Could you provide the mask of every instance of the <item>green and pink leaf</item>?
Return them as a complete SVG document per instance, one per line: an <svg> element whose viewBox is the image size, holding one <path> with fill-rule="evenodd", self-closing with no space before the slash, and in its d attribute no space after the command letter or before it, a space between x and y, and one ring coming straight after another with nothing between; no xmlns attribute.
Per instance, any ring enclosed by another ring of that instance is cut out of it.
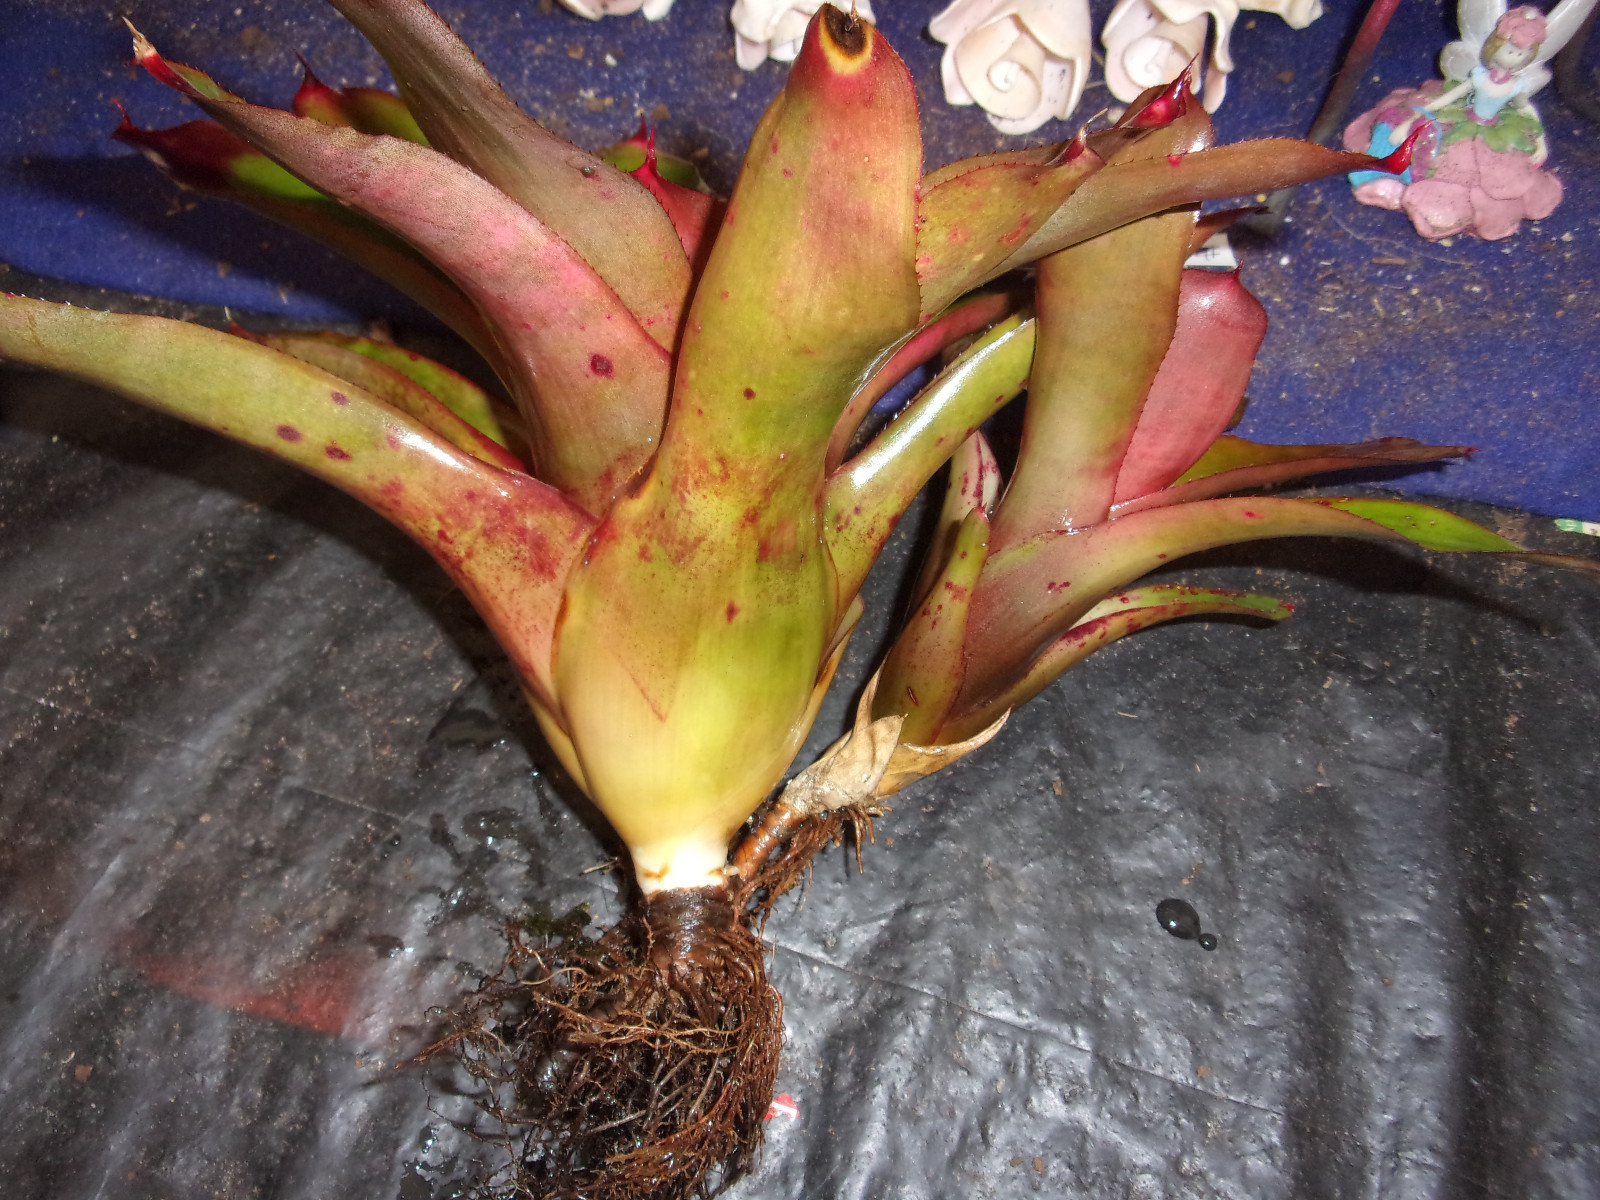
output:
<svg viewBox="0 0 1600 1200"><path fill-rule="evenodd" d="M1159 157L1114 161L1093 176L1064 203L1019 254L1005 263L1007 270L1145 216L1183 205L1254 194L1358 170L1404 171L1409 164L1411 140L1387 158L1335 150L1297 139L1271 138L1189 151L1178 149Z"/></svg>
<svg viewBox="0 0 1600 1200"><path fill-rule="evenodd" d="M1006 695L1026 677L1037 657L1105 597L1158 567L1192 553L1239 542L1297 536L1340 536L1369 540L1410 542L1428 549L1504 554L1557 562L1600 574L1600 564L1529 553L1498 535L1452 513L1407 501L1355 498L1302 499L1255 497L1209 500L1142 511L1080 531L1051 531L1014 547L992 551L969 614L967 654L969 666L956 712L976 711Z"/></svg>
<svg viewBox="0 0 1600 1200"><path fill-rule="evenodd" d="M989 520L982 506L971 508L958 526L941 569L884 661L873 706L875 718L898 712L906 717L900 739L916 744L934 744L960 690L965 668L965 640L968 612L988 550Z"/></svg>
<svg viewBox="0 0 1600 1200"><path fill-rule="evenodd" d="M511 390L527 422L538 475L598 513L629 482L652 453L666 404L669 358L582 258L549 228L480 177L432 149L394 138L368 135L235 100L215 101L187 85L183 90L222 125L261 148L315 188L383 223L439 266L496 327ZM150 49L141 58L148 69L159 60Z"/></svg>
<svg viewBox="0 0 1600 1200"><path fill-rule="evenodd" d="M345 339L337 335L314 333L251 334L235 326L234 333L325 370L403 412L463 452L501 469L527 473L527 465L501 443L480 431L413 378L411 374L383 362L378 354L367 352L349 343L364 342L369 349L378 346L367 339Z"/></svg>
<svg viewBox="0 0 1600 1200"><path fill-rule="evenodd" d="M490 329L476 307L442 271L387 230L311 187L235 134L212 121L193 121L162 130L139 129L124 112L122 122L111 136L135 148L179 185L237 203L329 246L408 295L457 332L499 371L504 364Z"/></svg>
<svg viewBox="0 0 1600 1200"><path fill-rule="evenodd" d="M457 581L500 639L535 695L551 696L550 657L554 623L567 573L593 528L593 520L546 484L473 458L383 401L320 368L246 339L198 326L154 317L117 315L11 296L0 297L0 356L59 371L268 452L342 489L383 515L425 547Z"/></svg>
<svg viewBox="0 0 1600 1200"><path fill-rule="evenodd" d="M994 522L994 547L1014 546L1046 530L1089 527L1104 520L1114 499L1119 468L1127 454L1147 398L1173 337L1193 215L1182 212L1143 219L1041 259L1036 290L1038 336L1018 461Z"/></svg>
<svg viewBox="0 0 1600 1200"><path fill-rule="evenodd" d="M1025 703L1066 670L1119 638L1157 624L1188 617L1230 615L1277 621L1291 616L1295 606L1265 595L1172 585L1160 585L1131 589L1108 597L1062 634L1038 656L1024 676L1010 688L974 709L963 711L935 735L938 742L959 741L986 727L1008 710Z"/></svg>
<svg viewBox="0 0 1600 1200"><path fill-rule="evenodd" d="M924 180L918 210L917 274L922 293L922 315L925 320L941 312L960 295L1000 273L1000 267L1063 202L1105 162L1079 136L1066 144L1058 155L1041 163L1018 159L986 162L960 170L961 163L934 173Z"/></svg>
<svg viewBox="0 0 1600 1200"><path fill-rule="evenodd" d="M456 415L483 434L515 453L519 453L517 443L525 440L520 431L520 422L516 413L458 372L415 352L390 342L326 331L316 331L299 336L324 339L395 369L424 388Z"/></svg>
<svg viewBox="0 0 1600 1200"><path fill-rule="evenodd" d="M317 78L302 58L304 78L292 102L292 109L297 115L310 118L331 126L351 127L363 133L393 136L424 145L428 142L403 100L392 93L368 87L333 88Z"/></svg>
<svg viewBox="0 0 1600 1200"><path fill-rule="evenodd" d="M368 38L389 65L409 110L432 146L490 183L569 243L615 292L652 338L669 351L674 347L691 284L690 265L669 218L646 188L603 160L551 133L525 114L488 73L476 56L422 0L332 0L333 5Z"/></svg>
<svg viewBox="0 0 1600 1200"><path fill-rule="evenodd" d="M986 420L1027 387L1034 356L1035 322L1015 315L990 329L930 383L866 448L830 476L825 495L825 538L837 573L841 595L854 595L905 510L926 482Z"/></svg>
<svg viewBox="0 0 1600 1200"><path fill-rule="evenodd" d="M1407 438L1386 438L1367 443L1339 445L1267 445L1224 434L1199 461L1173 485L1113 505L1112 517L1121 517L1143 509L1191 502L1248 490L1274 486L1311 475L1343 470L1420 465L1471 454L1471 446L1428 446Z"/></svg>

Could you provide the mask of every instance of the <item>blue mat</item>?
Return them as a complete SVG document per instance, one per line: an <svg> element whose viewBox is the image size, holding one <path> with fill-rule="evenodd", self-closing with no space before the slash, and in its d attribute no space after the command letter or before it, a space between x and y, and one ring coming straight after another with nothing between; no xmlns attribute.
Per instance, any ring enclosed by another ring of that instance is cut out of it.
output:
<svg viewBox="0 0 1600 1200"><path fill-rule="evenodd" d="M1500 244L1457 238L1449 245L1424 243L1400 215L1358 206L1338 180L1306 188L1276 243L1241 246L1246 281L1267 306L1273 323L1251 386L1252 404L1241 432L1268 441L1351 441L1390 433L1481 447L1474 462L1411 473L1402 487L1600 521L1600 424L1592 416L1600 368L1593 283L1600 265L1600 135L1568 112L1549 88L1538 97L1567 199L1554 215ZM100 6L7 0L0 16L0 60L8 65L0 113L0 262L44 276L317 322L385 315L404 322L428 320L405 301L327 252L253 216L179 192L131 151L108 140L120 98L140 125L167 125L195 116L178 98L131 67L127 31ZM551 5L455 0L444 13L512 93L541 121L582 145L616 141L662 105L661 144L678 153L706 149L707 177L724 190L730 185L748 132L785 73L774 63L746 75L735 66L724 4L682 0L664 23L616 17L594 25ZM297 48L329 83L386 83L382 62L346 23L318 0L240 0L227 4L134 0L127 9L165 55L199 66L254 101L286 105L298 82ZM1326 16L1300 33L1271 16L1244 14L1232 43L1239 67L1217 122L1225 139L1305 131L1363 6L1330 0ZM938 84L939 47L923 31L936 3L878 0L880 20L920 83L928 164L1009 145L975 110L948 107ZM1431 77L1436 52L1454 34L1449 6L1408 0L1394 21L1356 103L1370 106L1392 87ZM1098 83L1086 93L1079 120L1111 101ZM1040 130L1039 141L1070 132L1058 123Z"/></svg>

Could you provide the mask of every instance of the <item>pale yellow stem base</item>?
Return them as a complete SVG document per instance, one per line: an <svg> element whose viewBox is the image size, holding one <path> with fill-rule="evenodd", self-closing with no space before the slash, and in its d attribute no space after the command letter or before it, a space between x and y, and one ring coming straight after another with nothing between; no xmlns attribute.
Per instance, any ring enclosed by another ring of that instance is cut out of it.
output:
<svg viewBox="0 0 1600 1200"><path fill-rule="evenodd" d="M641 892L646 896L667 890L726 886L727 838L714 835L709 837L681 838L629 847Z"/></svg>

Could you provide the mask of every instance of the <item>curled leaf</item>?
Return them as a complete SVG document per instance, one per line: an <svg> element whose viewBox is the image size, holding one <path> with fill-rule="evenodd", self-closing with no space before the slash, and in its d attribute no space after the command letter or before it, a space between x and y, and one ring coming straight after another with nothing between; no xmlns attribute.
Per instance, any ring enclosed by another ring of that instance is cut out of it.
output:
<svg viewBox="0 0 1600 1200"><path fill-rule="evenodd" d="M653 453L665 409L669 362L665 351L628 312L611 289L563 239L482 178L434 150L399 139L364 134L233 99L215 99L193 83L201 74L189 69L176 86L229 129L269 153L312 186L382 222L435 262L493 324L507 383L527 421L537 475L574 496L591 511L602 511ZM144 65L154 73L174 73L145 42Z"/></svg>
<svg viewBox="0 0 1600 1200"><path fill-rule="evenodd" d="M1034 355L1035 322L1013 316L987 332L929 384L869 445L830 477L825 496L825 535L838 577L840 595L853 595L901 516L923 485L979 426L1026 387Z"/></svg>
<svg viewBox="0 0 1600 1200"><path fill-rule="evenodd" d="M238 203L287 227L314 238L346 256L411 297L453 329L499 371L504 361L485 320L471 301L443 272L389 231L311 187L232 132L211 121L193 121L165 129L140 129L124 112L122 122L111 136L135 148L182 187Z"/></svg>
<svg viewBox="0 0 1600 1200"><path fill-rule="evenodd" d="M490 76L474 54L422 0L331 0L335 7L363 33L388 63L412 114L431 145L493 185L563 238L619 296L651 336L666 349L674 345L690 283L690 267L669 219L646 189L613 166L556 136L527 116Z"/></svg>
<svg viewBox="0 0 1600 1200"><path fill-rule="evenodd" d="M1113 506L1163 488L1179 477L1221 434L1241 404L1267 324L1267 312L1239 281L1238 273L1187 269L1182 274L1174 333L1151 386L1116 476Z"/></svg>
<svg viewBox="0 0 1600 1200"><path fill-rule="evenodd" d="M912 593L914 604L928 593L949 558L958 533L969 513L981 509L986 517L991 515L999 495L1002 478L1001 467L982 431L976 431L962 443L949 462L949 477L939 517L918 582Z"/></svg>
<svg viewBox="0 0 1600 1200"><path fill-rule="evenodd" d="M876 796L880 798L894 794L916 781L949 767L989 742L1002 730L1011 713L1007 710L1001 713L986 727L960 740L938 745L922 745L903 742L897 745L876 791Z"/></svg>
<svg viewBox="0 0 1600 1200"><path fill-rule="evenodd" d="M1207 615L1237 615L1276 621L1292 616L1293 606L1266 595L1167 585L1137 588L1108 597L1067 630L1035 659L1031 667L1018 682L978 706L952 715L948 725L949 736L957 736L982 727L1032 698L1064 671L1115 640L1153 625L1187 617Z"/></svg>
<svg viewBox="0 0 1600 1200"><path fill-rule="evenodd" d="M877 402L912 371L958 344L963 339L995 324L1024 306L1027 296L1022 290L976 293L959 301L934 320L909 335L854 394L837 421L829 442L825 468L830 474L844 461L851 442L865 417Z"/></svg>
<svg viewBox="0 0 1600 1200"><path fill-rule="evenodd" d="M1140 220L1044 258L1040 263L1036 297L1038 333L1021 449L1005 496L995 515L995 546L1013 545L1048 529L1082 528L1104 521L1114 497L1118 473L1132 443L1146 399L1172 341L1192 217L1182 212Z"/></svg>

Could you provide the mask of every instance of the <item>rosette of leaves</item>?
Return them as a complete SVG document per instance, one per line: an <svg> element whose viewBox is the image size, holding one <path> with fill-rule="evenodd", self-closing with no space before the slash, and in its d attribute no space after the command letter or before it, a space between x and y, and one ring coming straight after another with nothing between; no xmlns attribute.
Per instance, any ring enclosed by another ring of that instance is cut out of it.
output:
<svg viewBox="0 0 1600 1200"><path fill-rule="evenodd" d="M1135 581L1162 562L1233 540L1311 534L1411 541L1432 549L1521 554L1510 542L1450 514L1399 501L1227 497L1232 493L1343 466L1424 462L1462 452L1393 439L1356 446L1268 447L1227 436L1266 318L1234 276L1184 271L1183 260L1217 223L1196 219L1197 203L1375 166L1373 159L1283 139L1220 147L1183 81L1143 96L1116 126L1053 146L971 158L925 174L910 74L870 23L826 5L811 24L787 84L761 119L728 202L666 177L648 141L603 158L566 143L523 114L422 0L332 0L389 61L402 95L304 82L291 113L255 106L134 36L138 61L210 117L168 130L117 130L183 185L238 201L336 247L423 303L485 358L505 398L392 344L322 332L256 335L6 297L0 300L0 355L75 375L288 460L368 504L423 545L478 609L511 658L549 745L627 845L639 897L632 917L597 940L535 951L517 944L507 970L467 1004L449 1041L490 1088L487 1104L517 1135L506 1194L684 1195L732 1180L750 1163L776 1071L781 1009L750 926L844 819L982 743L1009 711L1077 659L1135 628L1200 612L1288 615L1273 599ZM903 511L947 462L952 480L917 602L849 736L769 803L808 732L861 610L859 589ZM857 447L863 417L912 368L960 350L891 424ZM978 427L1026 391L1025 434L1007 480Z"/></svg>

